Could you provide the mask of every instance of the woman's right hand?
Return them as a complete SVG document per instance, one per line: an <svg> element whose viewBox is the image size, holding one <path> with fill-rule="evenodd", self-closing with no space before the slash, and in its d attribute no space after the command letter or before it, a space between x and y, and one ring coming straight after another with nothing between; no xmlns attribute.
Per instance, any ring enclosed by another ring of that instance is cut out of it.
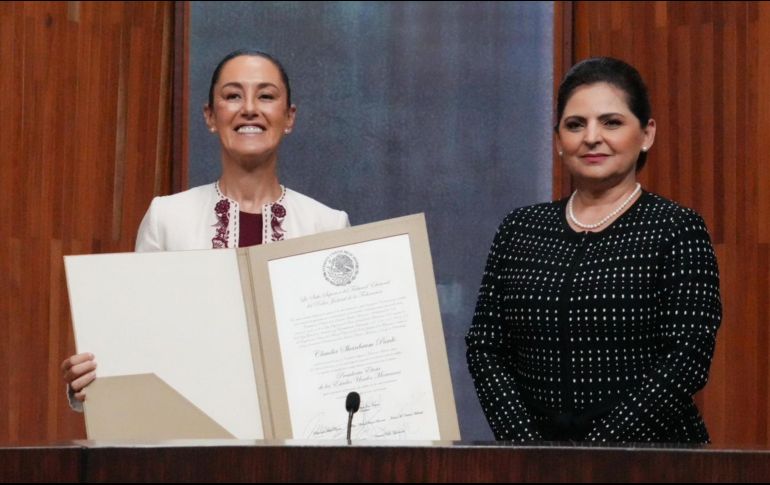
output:
<svg viewBox="0 0 770 485"><path fill-rule="evenodd" d="M64 381L71 389L76 399L81 402L85 400L85 395L84 388L90 384L96 377L96 363L94 359L94 355L90 353L81 353L70 357L64 360L61 365L62 376Z"/></svg>

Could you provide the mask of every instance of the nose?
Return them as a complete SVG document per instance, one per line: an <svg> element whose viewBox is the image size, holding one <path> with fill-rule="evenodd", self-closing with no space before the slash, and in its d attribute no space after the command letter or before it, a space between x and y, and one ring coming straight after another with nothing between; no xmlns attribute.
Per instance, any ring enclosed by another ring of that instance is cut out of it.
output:
<svg viewBox="0 0 770 485"><path fill-rule="evenodd" d="M598 123L592 121L588 123L584 132L584 143L590 147L594 147L602 142L602 134L601 129Z"/></svg>
<svg viewBox="0 0 770 485"><path fill-rule="evenodd" d="M252 117L257 115L257 101L255 96L246 95L242 107L242 114L247 117Z"/></svg>

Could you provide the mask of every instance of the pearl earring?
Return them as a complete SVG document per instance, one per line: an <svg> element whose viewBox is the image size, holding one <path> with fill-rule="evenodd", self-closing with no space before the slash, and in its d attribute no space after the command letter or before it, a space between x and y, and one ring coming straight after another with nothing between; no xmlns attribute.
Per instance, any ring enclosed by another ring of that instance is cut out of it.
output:
<svg viewBox="0 0 770 485"><path fill-rule="evenodd" d="M641 152L646 152L648 151L648 147L644 146L643 146L641 150L643 151Z"/></svg>
<svg viewBox="0 0 770 485"><path fill-rule="evenodd" d="M559 150L558 153L559 156L562 157L563 157L563 151Z"/></svg>
<svg viewBox="0 0 770 485"><path fill-rule="evenodd" d="M285 134L289 134L290 132L290 130L288 129L286 129L284 130Z"/></svg>

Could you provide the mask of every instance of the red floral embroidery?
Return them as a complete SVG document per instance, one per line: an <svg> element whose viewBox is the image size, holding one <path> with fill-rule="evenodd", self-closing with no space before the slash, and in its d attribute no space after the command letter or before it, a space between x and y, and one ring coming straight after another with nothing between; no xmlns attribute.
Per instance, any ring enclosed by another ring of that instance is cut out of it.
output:
<svg viewBox="0 0 770 485"><path fill-rule="evenodd" d="M230 202L226 199L222 199L215 205L215 211L218 222L213 226L217 228L217 232L215 236L212 240L212 244L213 248L228 248L228 234Z"/></svg>
<svg viewBox="0 0 770 485"><path fill-rule="evenodd" d="M286 210L282 205L278 203L274 203L272 206L271 211L272 209L272 214L279 218L284 218L286 215Z"/></svg>
<svg viewBox="0 0 770 485"><path fill-rule="evenodd" d="M283 219L286 215L286 211L285 207L278 203L274 203L271 208L272 215L271 220L272 237L272 241L280 241L284 239L284 230L281 226Z"/></svg>

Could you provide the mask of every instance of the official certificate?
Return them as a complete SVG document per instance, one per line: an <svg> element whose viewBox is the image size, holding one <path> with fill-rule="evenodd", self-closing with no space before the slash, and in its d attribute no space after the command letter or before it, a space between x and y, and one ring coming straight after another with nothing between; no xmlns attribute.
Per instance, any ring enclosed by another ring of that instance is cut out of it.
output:
<svg viewBox="0 0 770 485"><path fill-rule="evenodd" d="M269 261L269 270L292 426L296 438L344 438L346 432L344 406L347 393L354 390L361 395L361 408L354 422L352 437L362 439L394 438L415 439L440 439L438 423L408 235L404 234Z"/></svg>
<svg viewBox="0 0 770 485"><path fill-rule="evenodd" d="M229 250L75 256L65 258L78 352L94 352L99 363L98 379L87 388L86 423L90 439L138 439L211 438L344 439L347 424L346 395L353 390L361 396L360 409L353 420L352 439L457 440L459 431L424 216L415 215L259 246Z"/></svg>

